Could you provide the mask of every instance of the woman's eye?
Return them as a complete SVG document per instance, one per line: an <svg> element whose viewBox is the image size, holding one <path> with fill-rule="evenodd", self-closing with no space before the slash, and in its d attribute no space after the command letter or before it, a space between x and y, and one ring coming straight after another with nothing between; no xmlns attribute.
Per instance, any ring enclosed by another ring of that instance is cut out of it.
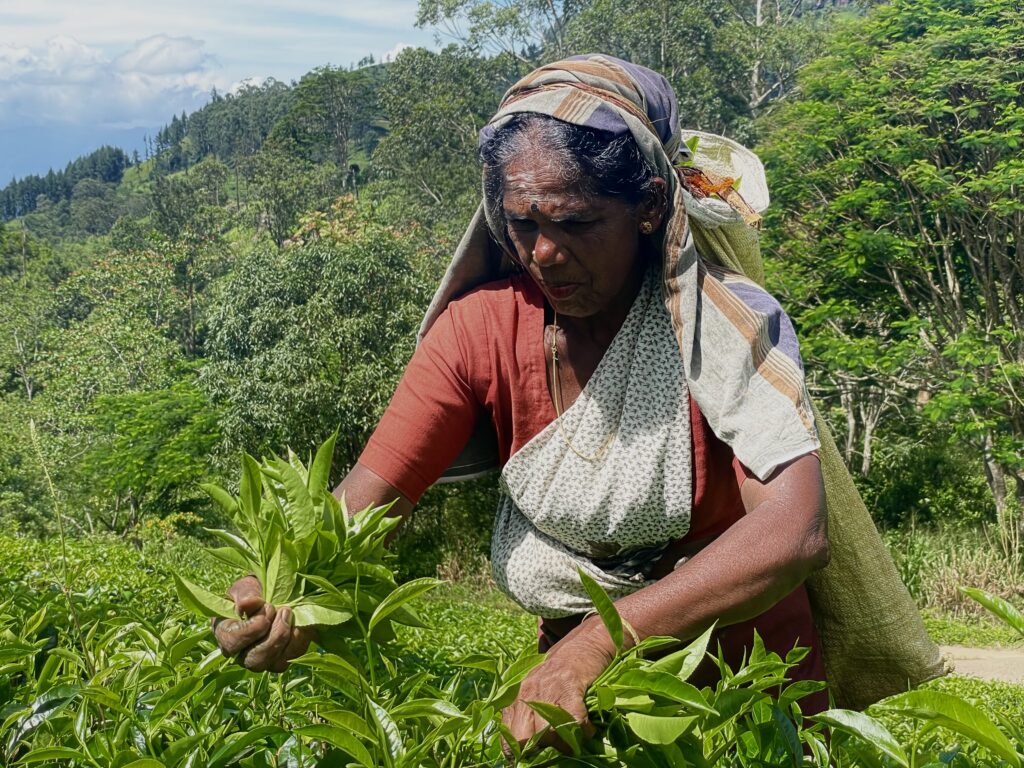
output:
<svg viewBox="0 0 1024 768"><path fill-rule="evenodd" d="M562 228L569 232L582 232L592 227L595 223L594 221L584 220L576 220L572 221L567 221L562 223Z"/></svg>
<svg viewBox="0 0 1024 768"><path fill-rule="evenodd" d="M532 231L536 226L535 222L528 220L511 220L507 223L510 229L517 232L525 232Z"/></svg>

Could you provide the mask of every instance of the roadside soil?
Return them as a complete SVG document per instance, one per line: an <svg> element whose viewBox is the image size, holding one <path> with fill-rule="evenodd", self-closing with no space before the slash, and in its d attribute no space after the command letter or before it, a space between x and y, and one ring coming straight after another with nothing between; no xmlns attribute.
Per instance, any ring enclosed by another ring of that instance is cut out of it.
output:
<svg viewBox="0 0 1024 768"><path fill-rule="evenodd" d="M987 680L994 680L1017 683L1024 683L1024 648L977 648L955 645L944 645L940 647L943 655L953 663L956 674L976 677Z"/></svg>

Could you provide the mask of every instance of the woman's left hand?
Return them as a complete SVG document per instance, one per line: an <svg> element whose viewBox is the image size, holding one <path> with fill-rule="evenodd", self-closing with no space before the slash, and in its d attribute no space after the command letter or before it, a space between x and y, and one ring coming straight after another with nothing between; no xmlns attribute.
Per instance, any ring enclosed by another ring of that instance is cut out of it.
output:
<svg viewBox="0 0 1024 768"><path fill-rule="evenodd" d="M537 733L549 728L549 723L526 703L537 701L554 704L564 710L580 723L587 738L593 735L594 729L588 719L584 698L588 687L611 663L613 655L599 640L577 631L568 635L550 649L544 662L530 672L521 684L518 698L503 711L503 721L521 748ZM539 747L553 746L561 751L567 751L567 746L552 729L541 738Z"/></svg>

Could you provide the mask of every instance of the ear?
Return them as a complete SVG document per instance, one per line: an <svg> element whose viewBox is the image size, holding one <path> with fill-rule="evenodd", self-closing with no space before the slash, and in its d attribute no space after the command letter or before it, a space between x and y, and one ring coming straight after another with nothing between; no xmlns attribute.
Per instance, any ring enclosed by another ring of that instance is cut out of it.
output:
<svg viewBox="0 0 1024 768"><path fill-rule="evenodd" d="M650 222L656 231L664 221L668 205L668 185L663 177L655 177L652 181L652 189L647 198L641 202L638 210L640 220Z"/></svg>

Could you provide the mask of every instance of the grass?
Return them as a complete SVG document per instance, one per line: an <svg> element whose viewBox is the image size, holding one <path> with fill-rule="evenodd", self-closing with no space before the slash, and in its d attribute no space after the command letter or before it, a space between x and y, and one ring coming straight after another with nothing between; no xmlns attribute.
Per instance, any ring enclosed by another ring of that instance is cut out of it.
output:
<svg viewBox="0 0 1024 768"><path fill-rule="evenodd" d="M1019 634L1007 626L985 616L971 616L959 618L941 614L934 610L925 610L922 615L927 631L934 641L941 645L959 645L971 647L1020 647L1024 642Z"/></svg>

